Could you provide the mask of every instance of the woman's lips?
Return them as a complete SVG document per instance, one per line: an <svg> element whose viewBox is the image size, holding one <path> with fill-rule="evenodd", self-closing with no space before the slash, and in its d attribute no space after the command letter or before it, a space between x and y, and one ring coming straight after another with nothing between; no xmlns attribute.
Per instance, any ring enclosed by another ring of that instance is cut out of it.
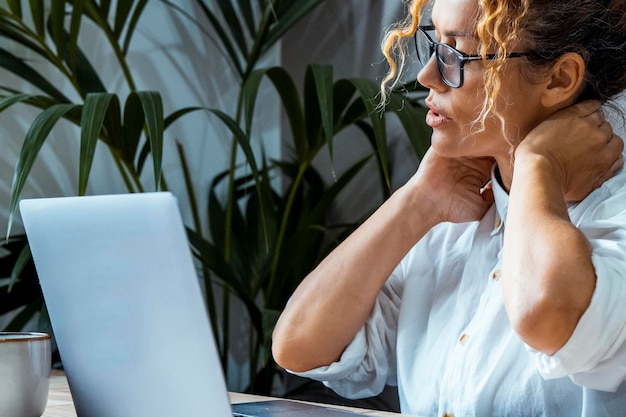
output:
<svg viewBox="0 0 626 417"><path fill-rule="evenodd" d="M432 128L436 128L440 127L450 120L450 119L440 112L440 110L434 102L430 96L425 100L425 104L429 110L426 116L425 122L428 126Z"/></svg>
<svg viewBox="0 0 626 417"><path fill-rule="evenodd" d="M434 110L430 109L426 116L425 120L427 125L432 128L436 128L441 126L446 123L448 119L445 117L441 115Z"/></svg>

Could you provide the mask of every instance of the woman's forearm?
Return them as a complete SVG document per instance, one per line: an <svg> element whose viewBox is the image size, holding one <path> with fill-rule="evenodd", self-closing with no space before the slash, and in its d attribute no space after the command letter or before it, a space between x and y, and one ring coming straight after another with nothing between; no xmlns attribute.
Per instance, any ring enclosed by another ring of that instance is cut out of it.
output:
<svg viewBox="0 0 626 417"><path fill-rule="evenodd" d="M434 226L442 221L459 222L480 219L492 204L491 196L481 194L481 189L490 175L493 159L444 158L430 149L421 161L418 171L406 184L389 198L371 217L340 245L300 284L281 316L274 330L272 352L278 364L293 371L304 371L335 362L369 317L379 293L390 275L410 249Z"/></svg>
<svg viewBox="0 0 626 417"><path fill-rule="evenodd" d="M591 259L591 248L587 239L570 221L562 189L549 161L542 156L530 154L516 161L506 222L503 259L503 288L506 308L512 325L524 341L533 348L548 354L556 352L568 340L582 315L589 305L595 286L595 274Z"/></svg>
<svg viewBox="0 0 626 417"><path fill-rule="evenodd" d="M434 224L428 213L423 210L425 206L419 203L419 195L406 187L399 190L359 228L339 246L312 272L307 276L297 289L276 325L273 336L273 355L279 365L296 372L306 371L336 361L369 316L379 292L392 271L410 249Z"/></svg>

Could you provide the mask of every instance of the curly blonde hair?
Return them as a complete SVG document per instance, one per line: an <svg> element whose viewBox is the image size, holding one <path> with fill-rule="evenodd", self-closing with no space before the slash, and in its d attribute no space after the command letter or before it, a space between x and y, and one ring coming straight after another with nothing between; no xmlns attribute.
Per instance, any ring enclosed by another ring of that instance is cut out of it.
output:
<svg viewBox="0 0 626 417"><path fill-rule="evenodd" d="M495 102L501 88L502 74L507 54L512 52L512 47L517 45L520 35L521 24L527 13L529 4L528 0L516 2L497 0L478 0L481 11L481 16L477 24L476 32L480 42L479 53L483 58L486 68L484 79L485 103L476 121L482 129L488 115L492 114L498 118L504 129L504 120L495 109ZM407 59L407 46L419 26L421 11L433 0L413 0L408 3L408 15L405 20L392 27L385 37L382 46L383 53L389 64L390 70L381 83L381 88L383 100L387 98L387 92L398 84ZM487 60L486 55L495 51L496 58Z"/></svg>
<svg viewBox="0 0 626 417"><path fill-rule="evenodd" d="M487 115L492 115L499 119L504 133L505 120L496 110L495 103L501 89L502 77L508 54L521 47L533 51L533 57L522 58L528 63L527 70L538 71L549 69L564 53L576 53L582 57L586 65L584 82L578 100L594 99L605 103L621 94L626 88L626 0L477 0L480 14L476 27L476 34L480 42L479 52L482 56L486 69L484 76L485 101L476 122L479 128L483 129ZM398 84L408 56L407 45L418 28L422 10L434 0L405 0L408 12L406 19L390 29L383 42L382 48L390 69L381 86L383 101L387 96L387 92ZM485 59L488 52L496 55L495 59Z"/></svg>

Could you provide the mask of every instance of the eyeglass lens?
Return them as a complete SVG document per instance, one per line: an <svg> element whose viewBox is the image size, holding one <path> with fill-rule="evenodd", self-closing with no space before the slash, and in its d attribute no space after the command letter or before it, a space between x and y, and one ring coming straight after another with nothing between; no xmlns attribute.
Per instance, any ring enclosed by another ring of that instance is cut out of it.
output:
<svg viewBox="0 0 626 417"><path fill-rule="evenodd" d="M425 67L434 52L437 60L438 69L443 80L450 86L456 87L461 84L461 75L462 57L452 48L445 44L434 44L423 31L418 30L415 36L416 46L419 61L422 67Z"/></svg>

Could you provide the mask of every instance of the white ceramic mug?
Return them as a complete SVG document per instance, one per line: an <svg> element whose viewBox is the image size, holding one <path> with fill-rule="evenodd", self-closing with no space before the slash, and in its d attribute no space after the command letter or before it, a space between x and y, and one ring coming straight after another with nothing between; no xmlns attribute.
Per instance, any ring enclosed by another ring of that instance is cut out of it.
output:
<svg viewBox="0 0 626 417"><path fill-rule="evenodd" d="M22 332L0 332L0 417L40 417L45 410L48 396L51 367L51 357L50 336L44 333Z"/></svg>

